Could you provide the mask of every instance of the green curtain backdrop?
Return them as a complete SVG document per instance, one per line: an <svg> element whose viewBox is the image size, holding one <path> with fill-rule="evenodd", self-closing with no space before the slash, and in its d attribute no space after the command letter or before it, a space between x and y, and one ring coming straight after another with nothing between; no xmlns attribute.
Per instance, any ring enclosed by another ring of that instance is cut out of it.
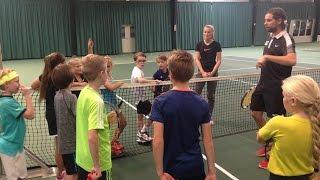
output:
<svg viewBox="0 0 320 180"><path fill-rule="evenodd" d="M311 19L316 18L316 8L314 3L280 3L262 2L258 2L257 4L257 8L256 29L254 37L254 45L263 45L266 39L267 35L267 34L264 28L264 17L267 10L273 7L279 7L283 8L286 12L287 14L288 22L289 24L291 19Z"/></svg>
<svg viewBox="0 0 320 180"><path fill-rule="evenodd" d="M211 24L215 26L216 36L216 40L219 41L222 47L227 47L250 46L252 41L252 5L249 3L177 3L177 47L180 49L194 49L197 42L202 39L202 32L204 24Z"/></svg>
<svg viewBox="0 0 320 180"><path fill-rule="evenodd" d="M54 51L58 51L66 55L70 55L71 53L70 47L69 24L69 6L68 1L62 0L0 0L0 42L2 45L4 59L15 59L38 58L42 57Z"/></svg>
<svg viewBox="0 0 320 180"><path fill-rule="evenodd" d="M78 2L78 11L76 16L78 54L83 55L87 53L87 41L91 36L95 42L95 53L102 54L116 54L122 52L121 31L121 25L127 24L131 24L134 26L136 51L150 52L157 51L165 51L171 49L170 15L170 9L169 2L98 2L100 1L92 2L83 2Z"/></svg>

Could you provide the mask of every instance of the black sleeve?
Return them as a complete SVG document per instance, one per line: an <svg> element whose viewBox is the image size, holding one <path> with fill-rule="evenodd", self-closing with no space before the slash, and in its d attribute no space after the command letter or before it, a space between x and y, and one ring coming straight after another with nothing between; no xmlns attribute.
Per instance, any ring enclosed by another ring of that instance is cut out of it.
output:
<svg viewBox="0 0 320 180"><path fill-rule="evenodd" d="M197 43L196 48L195 46L195 51L196 51L200 52L201 42Z"/></svg>
<svg viewBox="0 0 320 180"><path fill-rule="evenodd" d="M216 41L217 45L217 52L222 52L222 51L220 43Z"/></svg>

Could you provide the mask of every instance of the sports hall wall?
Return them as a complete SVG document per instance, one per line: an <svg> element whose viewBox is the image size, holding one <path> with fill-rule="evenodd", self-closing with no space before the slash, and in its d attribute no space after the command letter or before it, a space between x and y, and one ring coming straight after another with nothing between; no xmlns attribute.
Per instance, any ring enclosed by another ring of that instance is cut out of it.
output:
<svg viewBox="0 0 320 180"><path fill-rule="evenodd" d="M172 50L171 14L170 1L154 2L123 2L76 0L0 0L0 42L2 46L4 59L22 59L41 58L52 51L58 51L71 57L73 42L76 55L86 55L87 38L93 38L95 45L95 52L101 54L116 54L121 53L121 24L131 24L135 27L136 50L147 52ZM289 18L316 18L316 6L312 3L282 3L256 2L256 30L253 37L252 29L253 19L252 11L253 7L253 2L244 2L240 3L234 2L223 3L177 2L176 7L176 22L177 26L176 37L176 47L180 49L194 49L195 43L201 39L203 24L213 24L216 29L216 39L225 47L232 47L256 45L260 45L264 43L266 35L263 25L263 18L266 10L271 7L278 6L283 7L287 12Z"/></svg>

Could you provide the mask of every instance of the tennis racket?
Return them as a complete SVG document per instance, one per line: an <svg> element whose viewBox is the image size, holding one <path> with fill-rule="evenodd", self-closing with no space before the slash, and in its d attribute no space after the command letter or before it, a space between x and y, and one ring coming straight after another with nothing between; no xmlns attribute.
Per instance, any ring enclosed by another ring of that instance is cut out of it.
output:
<svg viewBox="0 0 320 180"><path fill-rule="evenodd" d="M242 108L245 109L246 109L250 106L251 102L252 94L254 93L256 86L254 86L252 87L244 93L244 94L241 100L241 104L240 102Z"/></svg>

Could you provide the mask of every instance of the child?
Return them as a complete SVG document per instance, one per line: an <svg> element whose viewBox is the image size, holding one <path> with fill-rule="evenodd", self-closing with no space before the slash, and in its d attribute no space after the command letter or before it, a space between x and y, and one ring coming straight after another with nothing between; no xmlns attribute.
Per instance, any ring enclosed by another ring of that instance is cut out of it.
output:
<svg viewBox="0 0 320 180"><path fill-rule="evenodd" d="M109 125L107 121L106 114L104 106L104 102L100 93L100 88L107 80L106 64L104 58L101 56L90 54L83 58L83 73L89 84L83 88L80 93L77 104L76 127L76 162L78 166L78 179L86 179L90 171L95 177L99 177L102 179L111 179L111 169L112 165L111 160L111 152L109 133L110 135Z"/></svg>
<svg viewBox="0 0 320 180"><path fill-rule="evenodd" d="M112 69L113 65L112 60L109 56L105 56L104 58L107 65L106 73L107 75L107 81L103 84L106 89L102 89L101 92L103 96L104 101L106 101L116 108L112 110L116 111L118 126L114 133L113 138L111 142L111 146L112 154L118 156L123 153L124 149L123 145L119 142L119 140L120 136L127 124L126 119L124 115L117 105L117 100L116 93L113 91L115 90L122 86L124 83L119 81L117 82L112 83Z"/></svg>
<svg viewBox="0 0 320 180"><path fill-rule="evenodd" d="M49 136L54 136L55 146L56 144L55 153L55 159L57 166L58 170L57 171L57 179L63 179L64 177L64 169L63 164L62 157L58 150L57 145L57 131L56 116L54 108L54 99L55 93L57 89L53 84L51 78L52 72L53 70L57 65L65 63L65 57L61 54L59 52L55 52L48 55L44 58L45 66L41 75L37 79L33 81L31 87L35 90L39 90L40 92L40 96L39 101L41 101L45 99L46 108L45 113L45 115L48 125Z"/></svg>
<svg viewBox="0 0 320 180"><path fill-rule="evenodd" d="M153 154L156 166L157 173L160 179L183 179L192 179L203 180L205 179L216 180L214 149L211 130L210 120L211 118L208 103L199 95L190 89L189 84L189 80L193 77L194 71L194 61L192 55L185 51L174 51L168 59L168 66L170 79L173 84L173 89L159 96L155 99L153 104L150 118L153 122L154 129L153 150ZM205 173L201 150L199 143L199 126L201 126L205 153L207 157L207 163L208 171L207 176Z"/></svg>
<svg viewBox="0 0 320 180"><path fill-rule="evenodd" d="M74 74L74 78L72 83L71 86L72 88L77 87L84 87L87 83L87 82L83 76L82 70L82 66L81 59L77 58L72 58L68 63L68 65L70 65L72 73ZM75 94L77 98L78 97L80 93L80 90L75 90L77 91L73 91L73 94Z"/></svg>
<svg viewBox="0 0 320 180"><path fill-rule="evenodd" d="M54 100L55 113L56 113L58 141L59 152L62 154L62 158L64 166L66 170L66 180L77 180L77 170L75 161L76 131L76 116L75 112L77 97L73 94L72 94L70 89L74 78L74 76L70 68L67 64L60 64L53 69L52 76L53 85L59 89L56 94Z"/></svg>
<svg viewBox="0 0 320 180"><path fill-rule="evenodd" d="M167 68L167 57L164 55L159 55L156 60L157 65L159 66L159 70L156 71L153 76L153 79L158 80L164 81L168 81L169 79L169 72ZM160 95L160 94L169 90L169 86L168 85L162 86L164 85L157 85L159 86L155 86L154 91L154 97L156 97Z"/></svg>
<svg viewBox="0 0 320 180"><path fill-rule="evenodd" d="M135 104L137 107L137 115L138 113L137 122L138 129L137 134L137 140L136 140L139 144L142 143L142 144L151 142L152 138L148 135L147 128L148 127L150 126L151 122L149 119L145 125L144 123L143 116L149 114L151 109L151 104L149 100L147 100L146 94L145 87L137 87L135 88L134 89L134 96ZM144 83L155 82L159 82L159 80L149 80L144 78L144 74L142 70L144 67L146 60L146 55L142 52L137 52L134 56L134 61L136 66L133 68L131 78L131 83Z"/></svg>
<svg viewBox="0 0 320 180"><path fill-rule="evenodd" d="M287 117L281 116L276 116L268 121L267 124L260 129L257 135L257 140L260 142L265 142L269 140L273 140L273 145L271 151L268 169L270 172L270 180L279 179L291 179L308 180L315 169L319 169L320 163L319 159L320 155L319 151L320 147L319 139L320 135L320 126L319 122L320 118L320 90L318 84L310 77L303 75L296 75L285 79L282 86L283 102L285 109L291 116Z"/></svg>
<svg viewBox="0 0 320 180"><path fill-rule="evenodd" d="M9 180L23 179L27 178L27 169L25 157L23 148L24 146L24 142L26 127L24 119L34 119L34 109L32 103L32 98L29 89L19 83L19 77L16 71L9 69L5 69L0 71L0 88L2 91L0 98L0 134L0 154L3 166L6 174L6 178ZM26 103L26 108L23 107L13 98L13 94L16 94L19 90L20 89L25 99Z"/></svg>

